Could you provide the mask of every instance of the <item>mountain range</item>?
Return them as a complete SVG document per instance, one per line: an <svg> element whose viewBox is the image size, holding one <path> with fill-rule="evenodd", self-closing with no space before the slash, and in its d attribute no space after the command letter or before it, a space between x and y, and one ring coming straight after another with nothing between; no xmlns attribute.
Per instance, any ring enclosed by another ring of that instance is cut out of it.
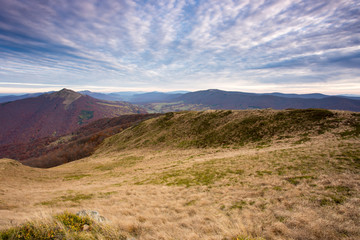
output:
<svg viewBox="0 0 360 240"><path fill-rule="evenodd" d="M360 111L360 100L356 100L343 97L329 96L321 98L314 98L300 97L296 98L292 97L282 97L273 95L236 92L223 91L215 89L213 90L209 90L193 92L181 95L180 97L174 99L174 101L181 101L186 104L200 104L211 109L232 109L236 110L245 109L262 109L266 108L279 109L295 108L295 109L318 108L330 109L337 110Z"/></svg>
<svg viewBox="0 0 360 240"><path fill-rule="evenodd" d="M83 94L96 98L104 100L115 101L125 101L138 104L144 103L161 102L165 102L170 101L175 98L181 96L181 95L189 92L185 91L163 92L122 92L106 93L108 94L88 91L80 91L81 94ZM1 102L1 97L0 100Z"/></svg>
<svg viewBox="0 0 360 240"><path fill-rule="evenodd" d="M287 94L279 93L261 94L220 90L214 89L192 92L152 92L148 93L136 92L123 92L107 94L84 91L80 93L68 89L64 89L60 91L41 94L23 95L29 97L19 100L0 103L0 145L26 143L40 138L65 135L95 120L129 114L148 113L160 113L190 110L207 110L212 109L217 110L226 109L233 110L270 108L275 109L298 109L317 108L353 111L360 112L360 101L357 97L335 96L330 96L317 93L311 94ZM115 99L126 99L130 102L112 101Z"/></svg>
<svg viewBox="0 0 360 240"><path fill-rule="evenodd" d="M86 91L79 91L80 94L87 95L94 98L109 101L126 101L131 103L142 104L151 103L170 102L188 93L194 93L187 91L157 92L148 92L132 91L122 92L102 93L85 90ZM250 95L255 97L258 96L274 96L286 98L318 99L321 99L331 97L337 97L355 100L360 100L360 96L356 95L327 95L319 93L301 94L287 94L278 92L268 93L255 93L239 92L229 91L230 93L234 93ZM8 102L42 95L43 93L33 93L31 94L16 95L12 95L0 94L0 103ZM218 90L217 89L213 89L212 91ZM46 93L52 93L51 91ZM210 89L206 91L211 91Z"/></svg>

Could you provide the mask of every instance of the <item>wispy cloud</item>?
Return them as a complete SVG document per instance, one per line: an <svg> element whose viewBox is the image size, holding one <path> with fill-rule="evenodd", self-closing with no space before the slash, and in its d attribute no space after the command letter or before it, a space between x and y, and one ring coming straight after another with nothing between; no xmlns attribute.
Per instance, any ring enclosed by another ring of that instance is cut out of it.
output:
<svg viewBox="0 0 360 240"><path fill-rule="evenodd" d="M219 88L238 89L244 86L252 86L260 91L270 91L286 84L294 87L294 92L300 84L318 85L326 82L328 89L345 79L347 83L355 87L359 85L360 67L360 2L356 0L332 0L316 1L298 0L244 1L230 0L216 1L194 0L151 0L147 1L129 0L108 1L92 0L82 1L0 0L0 82L7 82L49 84L70 84L76 82L77 85L124 87L183 89Z"/></svg>

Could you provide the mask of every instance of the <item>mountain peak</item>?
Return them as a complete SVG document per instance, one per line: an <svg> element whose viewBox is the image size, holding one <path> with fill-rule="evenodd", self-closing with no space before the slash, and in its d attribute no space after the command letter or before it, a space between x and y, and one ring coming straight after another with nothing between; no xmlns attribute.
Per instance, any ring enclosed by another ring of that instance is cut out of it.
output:
<svg viewBox="0 0 360 240"><path fill-rule="evenodd" d="M65 104L67 106L69 105L76 100L82 96L84 96L83 95L74 91L69 89L63 88L62 90L49 94L50 99L57 98L59 98L64 99L63 104Z"/></svg>
<svg viewBox="0 0 360 240"><path fill-rule="evenodd" d="M64 88L59 91L54 92L48 95L51 97L58 97L62 98L75 97L81 97L79 96L83 95L70 89L68 89Z"/></svg>

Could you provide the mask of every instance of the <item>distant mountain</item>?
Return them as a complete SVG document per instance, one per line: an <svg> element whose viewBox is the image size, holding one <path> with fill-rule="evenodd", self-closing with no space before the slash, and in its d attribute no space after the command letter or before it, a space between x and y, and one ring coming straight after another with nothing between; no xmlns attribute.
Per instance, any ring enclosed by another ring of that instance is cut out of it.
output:
<svg viewBox="0 0 360 240"><path fill-rule="evenodd" d="M355 95L327 95L319 93L301 94L287 94L276 92L272 93L268 93L262 94L259 95L269 95L281 97L292 98L296 98L315 99L321 99L329 97L338 97L351 99L356 100L360 100L360 97L359 97Z"/></svg>
<svg viewBox="0 0 360 240"><path fill-rule="evenodd" d="M40 138L51 136L60 136L71 132L83 125L98 119L109 117L115 117L121 115L139 113L147 113L143 108L124 102L113 102L96 99L64 88L63 90L49 94L44 94L37 97L29 98L0 104L0 145L16 143L28 142Z"/></svg>
<svg viewBox="0 0 360 240"><path fill-rule="evenodd" d="M120 95L112 94L107 94L103 93L93 92L87 90L78 92L84 95L90 96L97 99L109 101L126 101Z"/></svg>
<svg viewBox="0 0 360 240"><path fill-rule="evenodd" d="M258 94L223 91L215 89L211 90L207 90L188 93L176 98L175 101L181 101L186 104L197 104L214 109L261 109L265 108L282 109L293 108L298 109L315 108L319 108L343 110L355 111L360 112L360 101L341 97L326 97L318 99L314 98L295 98L274 96L265 94Z"/></svg>
<svg viewBox="0 0 360 240"><path fill-rule="evenodd" d="M184 94L180 93L174 93L154 92L150 92L148 93L136 94L131 97L128 101L132 103L145 103L164 102L170 102Z"/></svg>
<svg viewBox="0 0 360 240"><path fill-rule="evenodd" d="M342 97L355 100L360 100L360 96L358 95L353 95L349 94L351 95L335 95L338 97Z"/></svg>
<svg viewBox="0 0 360 240"><path fill-rule="evenodd" d="M142 103L165 102L172 101L173 99L178 97L187 92L185 91L163 92L124 92L104 93L100 93L88 91L80 91L79 93L93 97L98 99L112 101L125 101L133 103Z"/></svg>
<svg viewBox="0 0 360 240"><path fill-rule="evenodd" d="M323 98L330 97L330 96L319 93L303 94L287 94L276 92L272 93L266 93L261 95L268 95L281 97L292 98L297 98L314 99L321 99Z"/></svg>
<svg viewBox="0 0 360 240"><path fill-rule="evenodd" d="M23 99L27 98L36 97L41 95L45 93L33 93L31 94L15 95L6 95L0 96L0 103L9 102Z"/></svg>
<svg viewBox="0 0 360 240"><path fill-rule="evenodd" d="M177 91L165 92L168 94L183 94L188 93L191 91L186 91L181 90Z"/></svg>

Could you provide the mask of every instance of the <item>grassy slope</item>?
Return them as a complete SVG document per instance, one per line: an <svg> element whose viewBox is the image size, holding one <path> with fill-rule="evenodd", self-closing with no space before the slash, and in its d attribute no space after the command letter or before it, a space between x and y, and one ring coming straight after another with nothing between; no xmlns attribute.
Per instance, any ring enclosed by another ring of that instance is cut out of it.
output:
<svg viewBox="0 0 360 240"><path fill-rule="evenodd" d="M149 120L108 139L104 145L91 157L50 169L34 169L20 165L10 160L1 160L0 165L0 227L4 228L23 222L27 219L67 211L75 212L82 209L95 209L110 220L108 224L122 236L131 236L137 239L233 239L239 236L263 237L267 239L359 239L360 231L357 224L360 220L359 201L360 194L359 177L360 166L359 115L346 112L333 112L313 110L301 111L210 111L201 113L191 112L172 114ZM213 136L209 141L206 136Z"/></svg>
<svg viewBox="0 0 360 240"><path fill-rule="evenodd" d="M196 147L200 148L205 147L218 147L222 146L229 147L238 147L247 144L255 144L260 145L284 139L293 138L301 141L305 141L309 140L311 136L315 136L323 134L333 129L336 131L351 131L356 131L360 132L360 119L359 114L346 112L338 112L316 109L308 109L306 110L288 110L284 111L266 110L237 111L211 110L203 112L192 112L168 113L161 117L148 121L142 123L108 139L105 144L111 148L123 149L145 147L168 147L181 148Z"/></svg>

